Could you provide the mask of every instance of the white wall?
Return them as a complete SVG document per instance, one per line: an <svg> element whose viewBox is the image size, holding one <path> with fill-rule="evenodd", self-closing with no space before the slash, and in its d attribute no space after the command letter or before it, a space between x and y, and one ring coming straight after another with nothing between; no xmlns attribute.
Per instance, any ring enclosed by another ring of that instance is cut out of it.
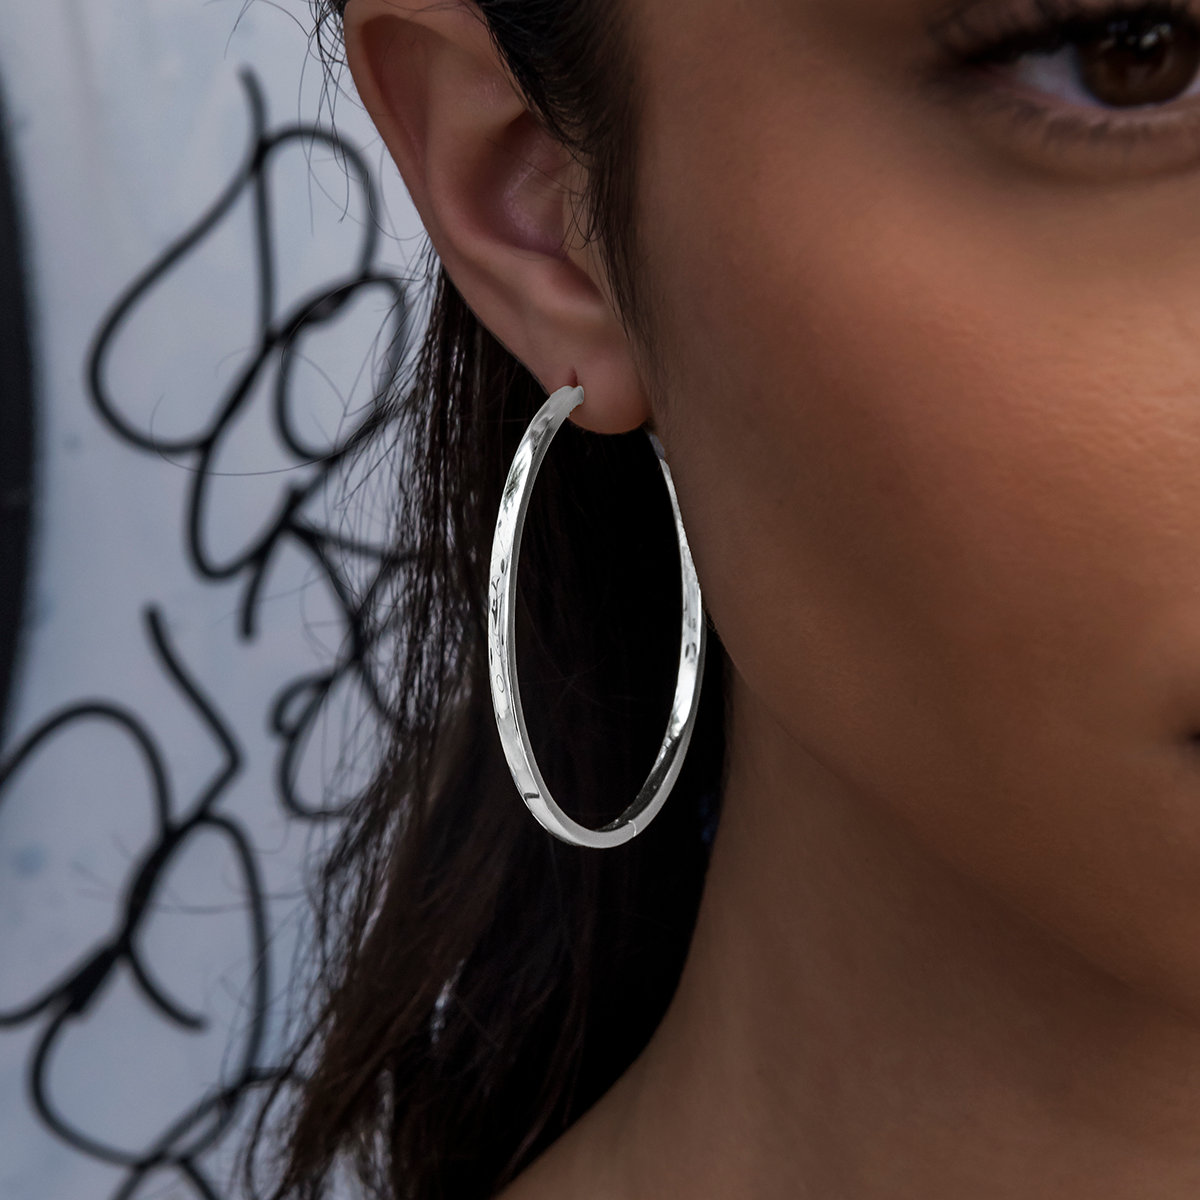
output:
<svg viewBox="0 0 1200 1200"><path fill-rule="evenodd" d="M196 455L144 453L123 442L100 418L85 388L84 363L97 325L120 292L213 202L244 156L249 120L238 68L252 66L264 85L271 126L330 117L320 66L307 57L307 13L300 0L141 0L0 0L0 68L25 209L39 368L37 531L25 658L7 752L51 713L91 697L122 707L140 722L161 752L174 794L174 821L184 820L221 759L220 747L151 647L142 610L156 604L175 652L232 730L246 758L240 774L213 804L249 835L262 876L271 931L272 995L284 992L296 925L301 862L323 827L286 816L274 780L282 740L267 728L271 704L288 681L327 667L344 647L344 624L311 555L291 538L267 575L257 638L240 637L237 616L247 573L219 585L200 578L186 557L183 526ZM158 1142L179 1153L189 1140L163 1138L178 1117L236 1071L253 1008L253 951L244 878L225 831L197 828L158 876L151 911L137 929L138 955L171 998L210 1022L203 1032L188 1031L151 1005L121 962L80 1019L69 1019L44 1072L55 1110L84 1136L136 1158ZM0 1011L15 1011L69 976L120 927L133 876L158 840L148 772L127 732L111 721L81 718L41 745L0 793ZM208 424L255 343L256 275L248 194L223 224L136 309L113 347L108 378L124 419L161 440L192 436ZM281 311L350 270L366 214L343 165L322 146L306 154L299 143L280 154L272 170ZM0 1029L0 1200L95 1200L116 1194L130 1173L69 1146L34 1113L26 1086L31 1056L54 1007L11 1029ZM250 544L291 486L313 474L281 446L269 414L273 364L217 452L203 536L217 555L231 555ZM299 424L311 440L332 439L370 399L376 336L387 315L380 295L364 293L343 317L313 334L292 393ZM370 769L371 708L352 684L331 701L300 773L308 797L354 783L336 768ZM338 132L363 147L385 194L380 268L403 273L421 244L414 214L353 96L339 95L333 109ZM339 480L306 507L314 523L379 533L388 485L386 462L344 508ZM180 1170L153 1171L131 1195L184 1198L203 1194ZM197 1160L226 1198L230 1139ZM277 1048L280 1005L276 1003L262 1062Z"/></svg>

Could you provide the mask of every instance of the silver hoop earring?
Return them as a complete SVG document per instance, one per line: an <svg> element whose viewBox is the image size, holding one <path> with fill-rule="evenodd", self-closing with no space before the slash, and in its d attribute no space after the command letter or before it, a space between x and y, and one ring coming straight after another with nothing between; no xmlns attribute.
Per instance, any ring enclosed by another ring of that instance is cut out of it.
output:
<svg viewBox="0 0 1200 1200"><path fill-rule="evenodd" d="M516 571L523 528L535 479L551 442L570 412L584 402L583 388L564 387L553 393L532 420L516 452L504 488L493 540L489 586L488 647L491 691L500 740L515 783L530 810L543 827L558 838L573 845L597 848L615 847L632 839L646 828L664 804L680 773L696 720L705 652L705 632L701 593L682 522L671 474L657 439L650 434L669 495L680 551L682 583L682 630L678 677L668 726L654 765L636 799L615 821L595 831L572 820L553 799L536 762L523 715L516 676L515 643Z"/></svg>

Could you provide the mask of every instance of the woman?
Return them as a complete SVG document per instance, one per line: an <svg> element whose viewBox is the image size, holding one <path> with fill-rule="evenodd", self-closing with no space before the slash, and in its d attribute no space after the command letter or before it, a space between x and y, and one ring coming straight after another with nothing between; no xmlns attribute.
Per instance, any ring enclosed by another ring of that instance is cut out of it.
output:
<svg viewBox="0 0 1200 1200"><path fill-rule="evenodd" d="M312 1195L340 1157L394 1197L721 1198L1195 1197L1200 1184L1200 4L1104 0L348 0L343 29L352 78L408 185L445 272L419 375L401 406L415 466L400 490L416 556L405 580L396 745L388 771L362 804L326 874L329 993L310 1047L280 1194ZM492 722L485 647L488 556L505 470L544 395L569 384L586 395L537 480L521 563L521 686L538 759L563 807L593 827L622 810L655 757L674 686L680 568L668 502L643 426L665 447L712 628L699 724L677 789L648 833L616 851L574 850L538 829L511 783Z"/></svg>

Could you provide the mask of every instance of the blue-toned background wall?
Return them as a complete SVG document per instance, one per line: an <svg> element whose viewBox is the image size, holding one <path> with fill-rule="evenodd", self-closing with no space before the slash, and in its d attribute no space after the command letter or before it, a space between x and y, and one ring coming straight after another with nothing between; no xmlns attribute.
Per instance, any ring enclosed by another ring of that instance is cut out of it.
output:
<svg viewBox="0 0 1200 1200"><path fill-rule="evenodd" d="M230 1171L250 1092L276 1061L302 910L303 864L333 827L328 814L373 765L389 651L370 602L374 583L394 567L386 438L364 457L344 453L419 320L404 284L422 246L417 220L354 96L327 93L321 68L308 54L307 8L251 0L5 0L0 25L0 78L22 227L34 370L33 538L18 667L0 750L0 1200L101 1200L106 1197L235 1197Z"/></svg>

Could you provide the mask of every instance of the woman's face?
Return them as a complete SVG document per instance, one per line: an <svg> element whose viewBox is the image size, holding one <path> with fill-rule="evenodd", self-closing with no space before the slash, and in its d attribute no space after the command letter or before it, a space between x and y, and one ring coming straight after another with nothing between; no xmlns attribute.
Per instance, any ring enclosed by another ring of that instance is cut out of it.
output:
<svg viewBox="0 0 1200 1200"><path fill-rule="evenodd" d="M1104 966L1200 1014L1200 229L1200 95L1187 95L1200 50L1185 13L1107 29L1108 3L1066 0L1063 23L1046 30L1043 0L739 0L634 0L630 23L645 86L639 193L644 279L660 380L653 411L674 470L708 605L741 680L809 754L857 794L906 820L925 843Z"/></svg>

